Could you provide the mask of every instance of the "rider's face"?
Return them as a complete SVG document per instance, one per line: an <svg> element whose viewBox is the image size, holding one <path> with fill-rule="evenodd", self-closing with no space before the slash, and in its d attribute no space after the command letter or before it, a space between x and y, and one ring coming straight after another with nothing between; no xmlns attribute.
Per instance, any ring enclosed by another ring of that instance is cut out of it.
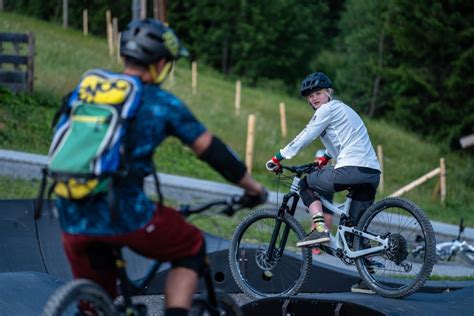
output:
<svg viewBox="0 0 474 316"><path fill-rule="evenodd" d="M307 100L311 106L315 109L317 109L329 101L329 90L328 92L326 88L321 90L312 92L311 94L307 96Z"/></svg>

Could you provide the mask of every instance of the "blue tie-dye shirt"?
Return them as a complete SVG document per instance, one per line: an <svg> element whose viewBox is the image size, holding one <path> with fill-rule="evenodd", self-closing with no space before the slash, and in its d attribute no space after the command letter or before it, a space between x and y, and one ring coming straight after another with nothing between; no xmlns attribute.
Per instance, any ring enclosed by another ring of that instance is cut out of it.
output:
<svg viewBox="0 0 474 316"><path fill-rule="evenodd" d="M155 149L167 136L174 136L180 139L184 144L190 145L206 130L203 124L199 122L183 102L173 95L156 85L146 84L143 88L143 101L138 111L135 121L131 126L127 135L130 148L127 152L127 164L131 169L143 171L147 174L152 173L152 156ZM57 199L57 205L60 216L61 227L66 233L90 235L111 235L127 233L143 227L151 218L155 210L155 205L145 194L142 186L132 182L118 186L117 191L119 205L115 214L116 218L112 219L107 201L105 197L74 202L63 199Z"/></svg>

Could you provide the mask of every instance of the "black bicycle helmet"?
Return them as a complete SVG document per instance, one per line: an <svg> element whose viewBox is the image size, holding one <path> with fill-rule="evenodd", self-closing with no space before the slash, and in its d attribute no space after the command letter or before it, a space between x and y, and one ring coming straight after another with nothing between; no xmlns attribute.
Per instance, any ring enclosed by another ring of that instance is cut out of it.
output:
<svg viewBox="0 0 474 316"><path fill-rule="evenodd" d="M300 91L302 96L306 97L314 91L320 90L323 89L332 88L332 84L330 80L324 73L320 72L316 72L309 75L305 78L301 84L301 89Z"/></svg>
<svg viewBox="0 0 474 316"><path fill-rule="evenodd" d="M131 58L140 63L145 65L149 65L163 58L170 61L179 59L182 56L188 56L189 54L183 46L173 30L158 20L152 19L146 19L138 21L132 21L122 33L120 41L120 55Z"/></svg>

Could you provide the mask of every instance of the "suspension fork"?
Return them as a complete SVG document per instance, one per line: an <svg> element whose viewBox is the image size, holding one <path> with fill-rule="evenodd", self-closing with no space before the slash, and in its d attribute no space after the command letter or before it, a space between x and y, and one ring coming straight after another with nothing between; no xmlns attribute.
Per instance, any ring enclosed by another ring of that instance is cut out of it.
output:
<svg viewBox="0 0 474 316"><path fill-rule="evenodd" d="M266 255L266 259L270 260L274 259L273 253L274 253L276 241L279 235L280 230L284 215L287 213L293 216L295 212L297 204L299 200L299 195L295 192L290 192L284 196L282 203L278 211L276 222L269 245ZM281 255L286 244L288 238L290 227L287 225L284 229L279 245L279 251L278 255ZM292 200L291 209L288 209L288 204L291 198Z"/></svg>

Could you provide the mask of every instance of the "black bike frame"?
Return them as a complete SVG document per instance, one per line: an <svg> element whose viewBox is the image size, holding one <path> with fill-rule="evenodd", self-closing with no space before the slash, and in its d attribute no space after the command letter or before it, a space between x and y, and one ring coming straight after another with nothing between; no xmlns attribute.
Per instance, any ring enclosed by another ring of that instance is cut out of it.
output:
<svg viewBox="0 0 474 316"><path fill-rule="evenodd" d="M128 278L126 271L126 262L123 258L121 247L117 249L115 254L116 258L115 264L117 268L118 272L119 287L124 300L124 304L125 308L132 307L131 295L138 295L143 293L143 292L148 286L161 266L162 262L156 259L153 264L149 269L145 275L144 278L139 281L134 282ZM207 298L212 315L218 315L218 307L217 296L212 277L209 260L206 255L205 262L205 267L203 272L203 276L206 287ZM222 210L223 214L230 216L234 214L236 210L233 205L238 201L238 197L235 196L229 199L220 201L214 201L197 208L191 210L190 206L183 206L181 210L180 210L185 217L191 214L199 213L213 206L222 205L227 205L226 209Z"/></svg>

